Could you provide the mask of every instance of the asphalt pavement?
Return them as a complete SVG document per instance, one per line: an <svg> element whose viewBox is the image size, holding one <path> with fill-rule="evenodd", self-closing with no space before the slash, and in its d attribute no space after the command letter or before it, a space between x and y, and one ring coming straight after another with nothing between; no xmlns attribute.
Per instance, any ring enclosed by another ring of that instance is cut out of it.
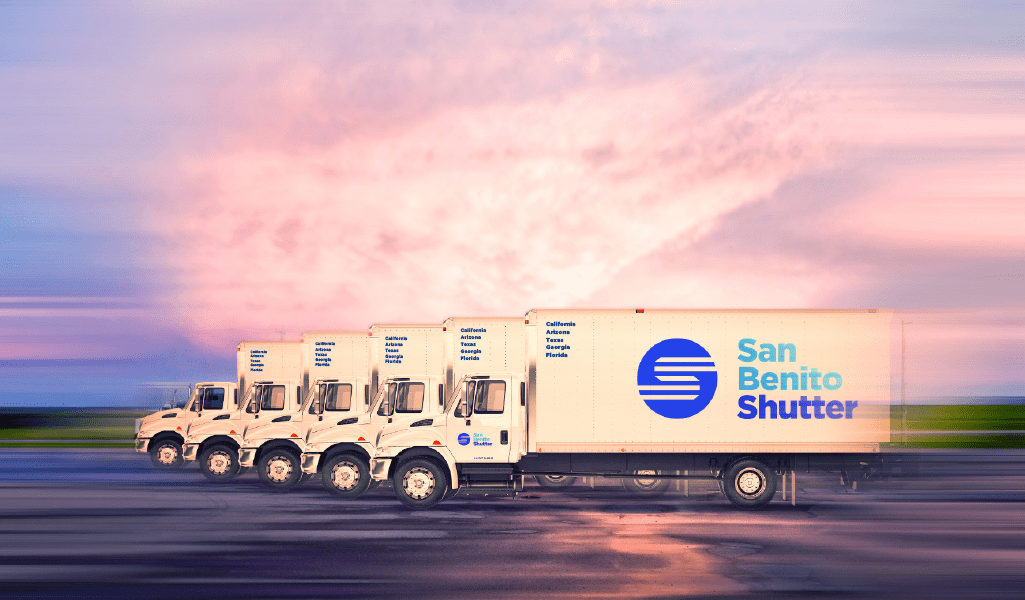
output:
<svg viewBox="0 0 1025 600"><path fill-rule="evenodd" d="M781 497L761 511L735 510L708 481L675 485L657 499L637 499L613 480L584 480L560 493L530 485L517 497L456 497L424 512L404 510L385 485L359 500L341 501L327 494L316 479L283 494L270 491L251 473L226 484L207 483L194 465L177 472L156 472L146 456L122 449L0 449L0 591L10 598L734 598L1025 598L1025 452L927 453L913 476L877 483L852 492L843 488L835 474L799 474L797 506Z"/></svg>

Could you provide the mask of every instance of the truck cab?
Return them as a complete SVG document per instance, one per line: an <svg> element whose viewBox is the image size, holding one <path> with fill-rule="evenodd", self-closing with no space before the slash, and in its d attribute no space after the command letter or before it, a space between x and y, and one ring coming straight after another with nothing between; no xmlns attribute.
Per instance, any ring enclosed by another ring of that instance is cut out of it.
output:
<svg viewBox="0 0 1025 600"><path fill-rule="evenodd" d="M204 476L211 481L227 481L242 473L238 453L246 428L251 423L259 421L281 422L290 419L300 412L301 386L299 380L274 380L270 381L256 381L250 387L245 399L236 410L215 415L206 415L201 419L194 420L187 429L183 449L183 458L187 461L198 460Z"/></svg>
<svg viewBox="0 0 1025 600"><path fill-rule="evenodd" d="M369 403L367 377L359 378L322 378L315 380L299 413L295 415L285 415L262 422L252 421L246 429L239 456L242 469L256 466L261 481L272 489L282 491L292 488L303 480L301 465L302 445L313 427L326 421L332 423L336 421L354 420L367 412Z"/></svg>
<svg viewBox="0 0 1025 600"><path fill-rule="evenodd" d="M514 466L523 453L526 396L523 375L516 373L497 373L485 375L467 375L459 381L442 415L419 427L417 423L390 423L381 431L371 464L372 477L379 481L391 479L397 497L405 506L418 509L427 508L454 494L461 488L468 493L495 494L513 494L522 489L522 479Z"/></svg>
<svg viewBox="0 0 1025 600"><path fill-rule="evenodd" d="M371 477L369 463L384 431L424 430L431 429L440 420L444 407L444 381L442 376L421 375L405 377L389 377L380 387L368 413L335 421L333 417L315 426L310 430L302 457L302 471L307 474L320 473L324 487L334 495L344 498L355 498L376 486Z"/></svg>
<svg viewBox="0 0 1025 600"><path fill-rule="evenodd" d="M160 469L176 469L184 466L183 451L184 435L190 424L198 419L211 419L238 409L238 388L235 383L223 382L203 382L196 385L189 398L182 407L157 412L142 419L137 423L136 451L150 454L153 464Z"/></svg>

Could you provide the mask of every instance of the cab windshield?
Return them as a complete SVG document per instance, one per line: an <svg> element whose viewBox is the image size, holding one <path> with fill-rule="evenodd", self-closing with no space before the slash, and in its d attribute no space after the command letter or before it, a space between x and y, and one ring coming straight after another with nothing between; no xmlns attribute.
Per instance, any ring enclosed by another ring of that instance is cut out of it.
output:
<svg viewBox="0 0 1025 600"><path fill-rule="evenodd" d="M396 385L393 383L382 386L380 389L374 403L375 411L378 415L385 416L389 416L392 414L391 407L393 403L394 394Z"/></svg>

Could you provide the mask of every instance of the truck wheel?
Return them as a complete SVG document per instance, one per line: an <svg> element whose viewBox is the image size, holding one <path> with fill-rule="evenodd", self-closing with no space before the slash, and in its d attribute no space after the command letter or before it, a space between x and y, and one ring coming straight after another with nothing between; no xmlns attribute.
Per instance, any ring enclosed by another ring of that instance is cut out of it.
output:
<svg viewBox="0 0 1025 600"><path fill-rule="evenodd" d="M663 495L669 487L671 481L664 479L656 478L657 472L652 470L635 471L635 475L647 475L652 477L640 477L632 479L623 479L622 482L623 487L635 496L646 498L653 498Z"/></svg>
<svg viewBox="0 0 1025 600"><path fill-rule="evenodd" d="M216 482L225 482L237 476L239 471L238 451L229 446L222 444L216 444L203 451L199 458L200 470L208 480Z"/></svg>
<svg viewBox="0 0 1025 600"><path fill-rule="evenodd" d="M770 502L775 495L777 482L777 478L774 472L761 461L753 459L746 459L737 462L729 467L724 474L722 482L724 494L737 507L748 509L758 508Z"/></svg>
<svg viewBox="0 0 1025 600"><path fill-rule="evenodd" d="M181 444L173 439L164 439L150 446L150 451L151 459L155 467L162 470L174 470L182 467L184 462Z"/></svg>
<svg viewBox="0 0 1025 600"><path fill-rule="evenodd" d="M558 490L569 487L575 484L577 477L572 476L550 475L544 475L542 476L534 476L535 482L541 487L547 490Z"/></svg>
<svg viewBox="0 0 1025 600"><path fill-rule="evenodd" d="M300 459L295 453L283 448L275 448L265 453L259 460L258 474L262 482L271 489L277 491L285 491L297 485L301 475Z"/></svg>
<svg viewBox="0 0 1025 600"><path fill-rule="evenodd" d="M442 500L448 491L447 477L443 471L434 461L426 459L412 459L401 464L396 471L393 478L393 485L397 499L408 508L415 509L426 509L432 507Z"/></svg>
<svg viewBox="0 0 1025 600"><path fill-rule="evenodd" d="M332 457L325 463L321 470L322 483L329 492L337 497L349 499L358 497L368 491L371 481L368 463L363 458L355 454L348 453Z"/></svg>

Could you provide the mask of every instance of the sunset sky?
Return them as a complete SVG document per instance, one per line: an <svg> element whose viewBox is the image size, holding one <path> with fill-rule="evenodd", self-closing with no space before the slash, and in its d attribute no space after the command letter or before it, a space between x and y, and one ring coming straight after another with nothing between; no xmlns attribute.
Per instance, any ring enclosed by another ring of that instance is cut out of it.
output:
<svg viewBox="0 0 1025 600"><path fill-rule="evenodd" d="M533 308L592 307L929 309L907 317L908 394L919 402L937 396L1025 396L1025 35L1025 8L1018 2L559 2L458 2L0 2L0 405L121 405L138 401L140 384L234 379L236 342L245 339L297 339L303 330L360 329L382 322L437 322L449 316L518 316Z"/></svg>

